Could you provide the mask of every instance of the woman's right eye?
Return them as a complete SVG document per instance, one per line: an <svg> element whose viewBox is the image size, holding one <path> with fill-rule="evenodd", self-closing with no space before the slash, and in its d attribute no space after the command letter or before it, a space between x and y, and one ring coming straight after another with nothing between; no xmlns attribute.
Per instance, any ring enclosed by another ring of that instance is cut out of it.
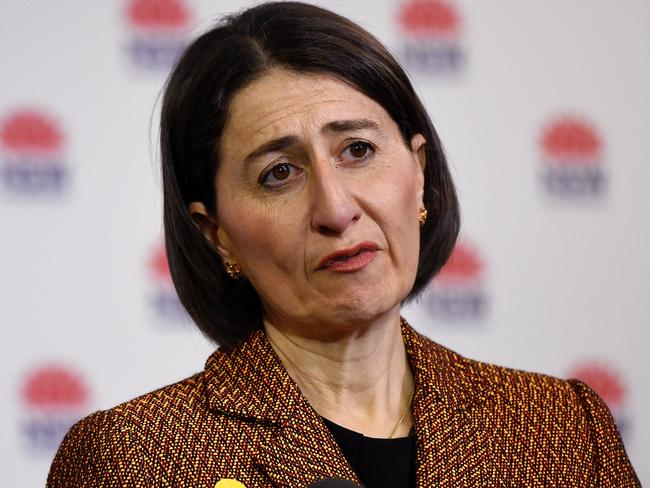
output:
<svg viewBox="0 0 650 488"><path fill-rule="evenodd" d="M274 165L263 172L259 179L259 184L263 186L272 188L282 186L302 173L302 170L288 163L280 163Z"/></svg>

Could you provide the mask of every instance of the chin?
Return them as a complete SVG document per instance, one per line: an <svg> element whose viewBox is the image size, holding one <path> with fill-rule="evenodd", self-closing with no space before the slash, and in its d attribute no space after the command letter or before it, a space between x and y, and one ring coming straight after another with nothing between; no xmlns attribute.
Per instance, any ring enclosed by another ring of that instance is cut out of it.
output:
<svg viewBox="0 0 650 488"><path fill-rule="evenodd" d="M353 324L368 324L399 307L403 299L402 294L392 293L387 293L384 288L383 293L369 292L358 294L347 294L338 298L327 304L314 314L322 316L325 321L333 322L343 327L349 326Z"/></svg>

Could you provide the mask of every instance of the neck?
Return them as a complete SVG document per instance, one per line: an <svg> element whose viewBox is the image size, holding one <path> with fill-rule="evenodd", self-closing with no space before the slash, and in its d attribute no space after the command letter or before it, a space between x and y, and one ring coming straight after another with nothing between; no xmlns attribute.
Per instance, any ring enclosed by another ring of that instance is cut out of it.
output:
<svg viewBox="0 0 650 488"><path fill-rule="evenodd" d="M275 323L265 319L265 329L271 345L280 358L291 378L297 383L303 394L317 413L340 425L371 437L398 437L407 435L412 423L409 406L414 384L401 334L399 307L388 314L370 323L359 326L326 341L300 335L298 327Z"/></svg>

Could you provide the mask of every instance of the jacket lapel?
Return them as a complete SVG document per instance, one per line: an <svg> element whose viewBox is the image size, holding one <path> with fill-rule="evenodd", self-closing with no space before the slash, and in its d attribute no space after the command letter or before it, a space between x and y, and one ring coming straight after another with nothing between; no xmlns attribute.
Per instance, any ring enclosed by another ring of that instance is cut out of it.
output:
<svg viewBox="0 0 650 488"><path fill-rule="evenodd" d="M287 424L280 429L277 436L261 447L259 459L260 464L275 484L279 487L302 487L326 478L343 478L360 483L331 434L315 411L308 405L303 405L296 413Z"/></svg>
<svg viewBox="0 0 650 488"><path fill-rule="evenodd" d="M252 420L265 427L270 433L258 447L256 462L277 487L307 486L311 483L329 477L343 478L360 483L332 435L319 416L308 403L293 380L289 376L262 331L256 331L244 342L228 353L218 351L209 358L206 371L210 372L206 386L208 400L212 409L228 415Z"/></svg>
<svg viewBox="0 0 650 488"><path fill-rule="evenodd" d="M412 410L417 438L416 465L417 486L422 488L434 486L476 486L489 478L489 434L474 420L476 409L480 409L489 394L480 373L476 371L461 357L421 336L403 321L402 326L403 336L415 378L416 393L413 400Z"/></svg>

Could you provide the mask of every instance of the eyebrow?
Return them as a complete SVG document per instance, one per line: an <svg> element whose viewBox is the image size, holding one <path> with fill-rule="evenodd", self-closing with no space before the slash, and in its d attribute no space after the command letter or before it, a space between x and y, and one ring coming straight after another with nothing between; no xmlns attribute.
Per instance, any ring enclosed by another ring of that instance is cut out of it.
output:
<svg viewBox="0 0 650 488"><path fill-rule="evenodd" d="M375 122L368 119L353 119L351 120L347 120L333 121L328 123L323 127L322 132L332 132L337 133L355 130L361 130L368 129L379 130L379 125Z"/></svg>
<svg viewBox="0 0 650 488"><path fill-rule="evenodd" d="M243 164L245 166L254 160L270 152L281 151L296 144L299 140L298 136L292 135L288 135L268 141L260 146L245 157ZM366 129L379 130L379 125L374 121L367 119L351 119L349 120L339 120L326 123L321 130L322 133L339 133L357 130L362 130Z"/></svg>
<svg viewBox="0 0 650 488"><path fill-rule="evenodd" d="M280 151L298 143L298 137L294 135L289 135L274 139L263 144L245 157L243 164L245 166L249 164L254 160L270 152Z"/></svg>

